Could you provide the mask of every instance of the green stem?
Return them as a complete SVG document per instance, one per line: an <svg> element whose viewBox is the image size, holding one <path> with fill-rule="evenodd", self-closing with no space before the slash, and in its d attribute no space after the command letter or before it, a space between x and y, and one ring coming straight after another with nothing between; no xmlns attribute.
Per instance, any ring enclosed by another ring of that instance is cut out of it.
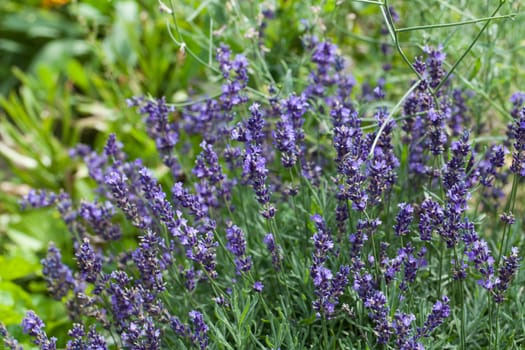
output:
<svg viewBox="0 0 525 350"><path fill-rule="evenodd" d="M421 30L441 28L454 27L481 22L493 20L496 19L513 18L517 15L513 13L512 14L502 15L489 17L479 18L476 19L457 22L446 23L430 25L415 26L396 29L396 32L404 32Z"/></svg>
<svg viewBox="0 0 525 350"><path fill-rule="evenodd" d="M441 81L438 86L433 91L436 92L443 86L454 71L470 51L479 39L490 23L492 18L495 18L495 16L505 2L505 0L501 0L498 6L490 17L485 23L474 39L467 48L462 55L456 62Z"/></svg>

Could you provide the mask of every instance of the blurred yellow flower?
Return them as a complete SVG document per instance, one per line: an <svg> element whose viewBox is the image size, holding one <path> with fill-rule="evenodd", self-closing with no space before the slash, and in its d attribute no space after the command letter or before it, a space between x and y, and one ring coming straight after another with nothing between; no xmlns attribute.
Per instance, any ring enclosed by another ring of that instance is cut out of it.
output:
<svg viewBox="0 0 525 350"><path fill-rule="evenodd" d="M42 0L42 3L44 7L54 7L61 6L69 2L71 0Z"/></svg>

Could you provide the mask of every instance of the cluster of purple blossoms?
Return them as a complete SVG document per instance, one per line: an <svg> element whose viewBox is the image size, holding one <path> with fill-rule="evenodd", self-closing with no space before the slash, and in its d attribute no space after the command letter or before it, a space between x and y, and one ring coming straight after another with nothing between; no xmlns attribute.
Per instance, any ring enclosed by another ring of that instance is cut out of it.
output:
<svg viewBox="0 0 525 350"><path fill-rule="evenodd" d="M342 68L340 58L337 54L337 46L328 41L320 41L315 37L311 37L307 39L307 47L313 50L311 61L316 64L317 69L310 74L311 83L307 88L305 92L307 97L311 97L315 96L320 97L324 97L327 92L327 88L332 87L337 79L336 74L336 64L338 68Z"/></svg>
<svg viewBox="0 0 525 350"><path fill-rule="evenodd" d="M412 223L414 215L414 207L410 204L404 203L400 203L398 206L400 210L399 211L396 217L396 223L393 228L396 236L407 236L410 232L410 224Z"/></svg>
<svg viewBox="0 0 525 350"><path fill-rule="evenodd" d="M169 115L175 111L174 107L167 105L164 97L158 100L149 100L145 101L144 98L133 98L128 100L128 105L138 107L141 114L145 116L145 123L148 134L151 139L155 141L155 145L163 163L170 169L175 179L179 178L182 174L180 165L177 158L174 154L175 148L179 138L177 124L169 121Z"/></svg>
<svg viewBox="0 0 525 350"><path fill-rule="evenodd" d="M403 269L403 276L399 284L399 289L404 292L407 291L409 284L414 282L418 271L427 265L426 259L424 257L426 253L426 248L424 247L416 254L414 256L414 247L408 242L405 247L399 248L395 257L390 259L386 256L381 256L380 265L384 272L385 283L388 285L395 279L397 274ZM382 255L386 255L385 251Z"/></svg>
<svg viewBox="0 0 525 350"><path fill-rule="evenodd" d="M513 141L512 164L510 168L512 172L522 177L525 177L525 99L525 94L520 92L513 94L511 100L513 107L511 112L514 122L509 125L509 138Z"/></svg>
<svg viewBox="0 0 525 350"><path fill-rule="evenodd" d="M409 170L415 174L423 174L430 175L431 168L426 164L430 156L424 152L428 150L434 157L444 152L448 139L446 127L454 114L454 120L466 119L467 109L461 105L465 102L456 99L457 109L444 93L444 84L442 80L445 76L443 65L446 56L443 51L442 47L435 48L425 47L427 59L417 58L413 66L421 78L415 90L409 95L404 104L405 123L402 128L406 133L403 141L409 145ZM452 125L455 134L460 126ZM462 92L458 90L455 94L459 97ZM442 86L439 91L434 91L438 86Z"/></svg>
<svg viewBox="0 0 525 350"><path fill-rule="evenodd" d="M76 284L73 274L70 268L63 264L62 257L60 252L53 243L50 243L48 248L47 257L41 261L43 269L43 273L48 283L48 289L50 293L55 299L60 300L68 294L68 292L75 288Z"/></svg>
<svg viewBox="0 0 525 350"><path fill-rule="evenodd" d="M23 332L30 335L34 343L42 350L56 350L56 343L57 339L53 337L48 338L46 333L44 329L45 325L43 321L32 311L28 311L22 322Z"/></svg>
<svg viewBox="0 0 525 350"><path fill-rule="evenodd" d="M81 276L86 281L92 283L96 282L97 279L102 270L102 258L100 254L96 252L86 237L77 249L75 255Z"/></svg>
<svg viewBox="0 0 525 350"><path fill-rule="evenodd" d="M323 219L320 215L316 214L311 218L314 222L317 230L313 237L314 247L314 251L312 255L312 265L310 269L310 274L313 280L315 291L317 298L313 303L313 307L319 317L323 317L330 318L335 311L335 307L338 303L339 296L342 295L348 283L348 277L350 270L350 266L341 266L335 277L331 270L325 267L325 264L333 250L334 246L330 233Z"/></svg>
<svg viewBox="0 0 525 350"><path fill-rule="evenodd" d="M399 161L394 153L391 136L393 130L396 122L387 120L387 112L386 108L379 108L373 117L377 120L379 130L383 128L382 132L377 136L375 132L367 135L367 142L370 146L368 148L375 146L372 151L372 157L366 161L367 174L368 182L367 191L370 204L374 205L380 203L382 195L388 192L396 182L397 178L397 169L399 166ZM373 142L377 137L377 143L372 146Z"/></svg>
<svg viewBox="0 0 525 350"><path fill-rule="evenodd" d="M23 350L23 347L19 345L18 341L13 337L9 334L4 324L0 322L0 341L4 340L3 341L4 346L6 349L13 350Z"/></svg>
<svg viewBox="0 0 525 350"><path fill-rule="evenodd" d="M443 295L442 299L437 301L433 306L432 310L424 324L423 327L417 329L417 338L422 337L428 337L432 331L439 327L450 314L449 298Z"/></svg>
<svg viewBox="0 0 525 350"><path fill-rule="evenodd" d="M205 349L208 347L209 339L207 334L209 330L209 328L204 321L203 314L195 310L189 311L189 318L192 325L186 325L181 322L177 317L173 316L170 319L170 325L174 332L179 335L186 338L190 339L194 345L199 347L201 349Z"/></svg>
<svg viewBox="0 0 525 350"><path fill-rule="evenodd" d="M93 325L86 334L86 330L82 324L74 323L73 328L69 330L68 334L72 339L67 342L66 347L67 350L104 350L108 349L105 339L97 332Z"/></svg>
<svg viewBox="0 0 525 350"><path fill-rule="evenodd" d="M484 186L488 188L492 188L496 179L500 177L498 171L505 163L505 156L508 152L505 146L501 145L492 145L485 154L482 160L480 160L478 167L480 175L480 183Z"/></svg>
<svg viewBox="0 0 525 350"><path fill-rule="evenodd" d="M94 234L106 241L116 241L121 238L122 234L120 226L113 223L112 220L115 213L114 208L110 201L102 202L90 202L82 201L78 211L79 215L91 228Z"/></svg>
<svg viewBox="0 0 525 350"><path fill-rule="evenodd" d="M165 284L162 272L167 269L171 258L164 259L162 253L166 250L164 246L164 241L157 235L150 231L147 231L140 239L139 247L131 254L133 260L140 273L141 281L145 288L155 293L162 293L165 289Z"/></svg>
<svg viewBox="0 0 525 350"><path fill-rule="evenodd" d="M219 69L223 77L226 81L222 86L222 92L218 99L208 98L203 101L190 104L181 111L182 115L181 125L188 134L202 135L203 139L210 143L214 143L230 133L230 128L227 124L233 120L233 116L232 109L246 103L248 99L245 92L248 82L248 61L244 55L236 55L232 60L232 52L228 46L221 44L217 50L216 58L219 65Z"/></svg>
<svg viewBox="0 0 525 350"><path fill-rule="evenodd" d="M230 252L234 255L234 261L236 268L236 273L240 275L240 274L244 272L248 272L252 266L252 260L250 255L246 255L246 240L242 231L238 226L229 223L226 229L226 236L227 244L226 246Z"/></svg>
<svg viewBox="0 0 525 350"><path fill-rule="evenodd" d="M504 295L510 286L511 282L515 277L519 269L520 265L520 260L518 248L513 247L509 256L503 257L503 261L498 271L498 278L496 279L493 291L494 291L493 298L495 302L499 304L503 303L505 299Z"/></svg>
<svg viewBox="0 0 525 350"><path fill-rule="evenodd" d="M272 259L272 264L275 270L277 270L277 271L281 269L281 263L283 258L282 253L282 248L278 245L276 243L273 235L274 234L268 233L263 240L266 246L268 251L270 252Z"/></svg>
<svg viewBox="0 0 525 350"><path fill-rule="evenodd" d="M282 109L280 119L276 124L273 136L277 150L281 151L281 162L284 167L293 167L302 156L304 145L303 146L304 134L303 126L304 122L304 114L308 111L309 107L306 96L303 94L299 96L293 95L281 102Z"/></svg>
<svg viewBox="0 0 525 350"><path fill-rule="evenodd" d="M265 123L262 110L260 105L256 103L249 107L251 117L232 132L232 139L243 142L245 146L243 154L242 173L242 177L254 190L257 200L263 207L262 214L265 218L269 219L275 216L275 208L270 202L270 191L266 183L268 175L268 170L266 164L267 160L265 156L264 147L262 140Z"/></svg>
<svg viewBox="0 0 525 350"><path fill-rule="evenodd" d="M356 232L349 235L349 241L351 244L351 248L350 255L352 262L352 267L358 270L363 267L362 260L363 249L365 242L369 240L376 231L381 223L380 219L375 219L371 220L359 220L357 224Z"/></svg>
<svg viewBox="0 0 525 350"><path fill-rule="evenodd" d="M362 133L359 126L360 122L354 119L353 123L354 127L347 128L346 126L336 127L334 130L334 142L338 155L342 156L341 161L337 163L339 173L337 181L339 185L337 197L339 202L351 201L353 210L363 211L366 207L368 200L368 194L366 193L365 184L367 178L364 170L367 152L365 147Z"/></svg>

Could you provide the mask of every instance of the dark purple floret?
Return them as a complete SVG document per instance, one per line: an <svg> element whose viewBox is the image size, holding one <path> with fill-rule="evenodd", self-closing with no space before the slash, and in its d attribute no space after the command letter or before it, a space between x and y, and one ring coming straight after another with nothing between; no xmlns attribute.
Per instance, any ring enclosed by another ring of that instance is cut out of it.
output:
<svg viewBox="0 0 525 350"><path fill-rule="evenodd" d="M136 250L132 252L132 258L136 266L140 273L142 283L150 292L159 293L165 290L165 283L163 277L162 271L169 267L161 259L161 253L164 248L163 240L151 231L147 231L144 235L140 237L140 241L139 246Z"/></svg>
<svg viewBox="0 0 525 350"><path fill-rule="evenodd" d="M450 190L453 186L462 182L466 183L467 178L466 172L467 162L467 158L471 152L471 148L469 142L469 132L465 130L460 140L452 142L451 149L452 157L443 168L442 171L443 184L446 190Z"/></svg>
<svg viewBox="0 0 525 350"><path fill-rule="evenodd" d="M264 237L264 242L266 246L272 257L272 263L274 267L276 270L280 270L281 266L282 256L282 250L280 246L276 245L273 235L273 234L269 233Z"/></svg>
<svg viewBox="0 0 525 350"><path fill-rule="evenodd" d="M179 137L179 132L177 124L169 121L169 115L175 111L175 107L167 105L165 97L160 99L152 100L143 100L139 107L139 111L145 118L146 129L150 138L155 141L156 147L163 162L172 172L175 179L179 178L182 174L179 162L174 154L174 148L178 141Z"/></svg>
<svg viewBox="0 0 525 350"><path fill-rule="evenodd" d="M125 327L128 320L134 315L138 315L141 307L145 301L141 292L137 288L130 286L131 282L131 278L123 271L118 270L111 273L106 291L111 299L111 305L113 316L116 322L116 326L121 327Z"/></svg>
<svg viewBox="0 0 525 350"><path fill-rule="evenodd" d="M513 146L511 171L516 174L520 176L525 176L525 107L516 107L519 105L518 102L523 102L520 100L515 98L515 106L511 114L514 120L512 124L509 125L509 133L510 138L513 142Z"/></svg>
<svg viewBox="0 0 525 350"><path fill-rule="evenodd" d="M257 293L261 293L263 291L264 285L262 282L258 281L256 281L255 283L254 281L253 287L252 285L254 291L259 292Z"/></svg>
<svg viewBox="0 0 525 350"><path fill-rule="evenodd" d="M431 312L425 322L423 327L417 329L417 338L430 336L430 333L442 324L446 318L448 318L450 314L449 297L443 296L441 300L439 300L434 304Z"/></svg>
<svg viewBox="0 0 525 350"><path fill-rule="evenodd" d="M205 141L200 144L202 151L197 158L195 167L193 168L192 173L199 179L208 179L211 184L214 185L219 183L224 180L225 176L222 171L222 168L219 163L218 157L213 148L213 146Z"/></svg>
<svg viewBox="0 0 525 350"><path fill-rule="evenodd" d="M75 285L75 281L73 277L72 272L67 266L63 264L61 254L58 248L52 243L50 242L46 258L41 261L43 268L43 273L48 284L48 289L53 297L58 300L60 300L67 295L69 291L74 289Z"/></svg>
<svg viewBox="0 0 525 350"><path fill-rule="evenodd" d="M301 158L303 146L304 134L303 126L304 122L304 114L308 111L309 107L305 94L298 95L292 94L286 99L281 101L280 119L276 124L275 130L273 132L273 136L276 147L281 153L281 161L284 167L292 167L296 164L297 160Z"/></svg>
<svg viewBox="0 0 525 350"><path fill-rule="evenodd" d="M427 47L426 46L424 50L428 57L426 61L426 71L428 75L428 81L431 88L434 89L440 84L445 75L445 72L443 68L443 64L446 58L446 54L443 52L443 48L441 45L437 48Z"/></svg>
<svg viewBox="0 0 525 350"><path fill-rule="evenodd" d="M116 136L115 134L110 134L108 138L104 147L104 155L108 157L112 157L115 160L124 160L124 155L122 151L123 145L121 142L117 141Z"/></svg>
<svg viewBox="0 0 525 350"><path fill-rule="evenodd" d="M429 139L429 146L430 150L433 155L438 155L443 153L446 144L448 139L445 129L445 122L447 118L446 114L441 110L437 110L432 108L428 111L427 118L427 123L429 127L428 133Z"/></svg>
<svg viewBox="0 0 525 350"><path fill-rule="evenodd" d="M160 329L157 329L153 321L149 316L146 319L135 322L130 322L128 326L123 331L121 335L122 342L125 347L134 350L144 350L148 349L155 350L160 349L161 337Z"/></svg>
<svg viewBox="0 0 525 350"><path fill-rule="evenodd" d="M81 217L91 226L93 233L104 240L118 240L122 235L120 226L113 224L112 219L115 211L113 206L109 201L103 202L86 202L82 201L78 212Z"/></svg>
<svg viewBox="0 0 525 350"><path fill-rule="evenodd" d="M404 248L399 249L398 256L402 257L403 261L404 272L402 280L399 287L402 291L406 291L409 284L415 281L417 272L423 267L427 266L427 262L424 258L427 249L423 247L419 253L414 257L414 248L408 243Z"/></svg>
<svg viewBox="0 0 525 350"><path fill-rule="evenodd" d="M204 218L207 214L207 207L203 205L197 196L189 192L184 186L182 182L178 182L173 185L172 190L173 202L180 205L185 208L188 208L191 215L192 215L198 220Z"/></svg>
<svg viewBox="0 0 525 350"><path fill-rule="evenodd" d="M0 322L0 341L4 340L3 341L3 343L6 349L13 350L23 350L23 347L19 345L18 341L13 337L9 334L4 324Z"/></svg>
<svg viewBox="0 0 525 350"><path fill-rule="evenodd" d="M314 222L317 230L312 238L314 245L315 249L313 255L313 263L315 266L324 264L328 257L328 253L332 251L334 244L331 238L331 234L326 225L323 219L319 214L314 214L311 218Z"/></svg>
<svg viewBox="0 0 525 350"><path fill-rule="evenodd" d="M488 187L492 187L494 182L498 175L498 168L500 168L504 165L505 161L505 156L509 151L502 145L494 145L487 151L484 157L480 162L478 166L480 173L480 182L483 186Z"/></svg>
<svg viewBox="0 0 525 350"><path fill-rule="evenodd" d="M45 325L42 321L34 312L30 310L26 314L22 322L23 332L30 335L34 343L42 350L56 350L56 338L52 337L48 338L44 329Z"/></svg>
<svg viewBox="0 0 525 350"><path fill-rule="evenodd" d="M88 333L87 338L88 346L88 350L107 350L108 348L105 340L104 337L97 332L95 326L92 326Z"/></svg>
<svg viewBox="0 0 525 350"><path fill-rule="evenodd" d="M421 240L426 241L432 241L432 233L438 230L442 223L444 219L444 213L442 207L436 202L431 199L427 198L422 202L421 207L420 221L418 226Z"/></svg>
<svg viewBox="0 0 525 350"><path fill-rule="evenodd" d="M503 257L503 262L500 267L498 271L498 277L495 283L493 298L495 302L499 304L504 302L505 298L505 293L509 288L511 283L515 277L519 269L520 265L520 261L519 252L517 247L513 247L509 256Z"/></svg>
<svg viewBox="0 0 525 350"><path fill-rule="evenodd" d="M255 192L258 202L263 205L269 203L270 197L269 191L266 182L268 171L266 167L266 161L261 147L256 145L247 145L245 152L243 166L243 177L245 177L253 188Z"/></svg>
<svg viewBox="0 0 525 350"><path fill-rule="evenodd" d="M373 320L374 324L374 329L376 333L378 339L378 343L383 344L387 344L394 332L392 324L389 320L389 309L385 295L381 291L375 290L364 298L364 306L371 311L369 311L369 317Z"/></svg>
<svg viewBox="0 0 525 350"><path fill-rule="evenodd" d="M24 196L20 203L22 209L26 209L28 207L35 208L39 208L48 207L55 204L57 197L54 193L42 190L39 191L31 189L26 196Z"/></svg>
<svg viewBox="0 0 525 350"><path fill-rule="evenodd" d="M83 338L85 334L84 326L80 324L75 323L74 325L73 323L73 328L68 331L68 335L73 338L72 340L68 341L67 346L67 350L86 350L87 348L85 342Z"/></svg>
<svg viewBox="0 0 525 350"><path fill-rule="evenodd" d="M281 152L281 161L283 166L288 168L292 167L296 164L298 157L299 150L296 141L296 134L294 130L293 125L285 119L282 119L276 123L275 129L273 132L273 136L275 141L275 145L277 149Z"/></svg>
<svg viewBox="0 0 525 350"><path fill-rule="evenodd" d="M410 349L414 349L410 343L410 336L412 332L412 324L416 319L413 314L406 314L399 311L395 313L394 318L392 325L394 330L395 342L397 348L405 350Z"/></svg>
<svg viewBox="0 0 525 350"><path fill-rule="evenodd" d="M504 223L508 225L511 225L515 223L515 218L513 214L509 212L510 213L502 213L500 216L500 220Z"/></svg>
<svg viewBox="0 0 525 350"><path fill-rule="evenodd" d="M310 274L312 278L315 289L316 299L313 303L313 307L316 312L318 317L325 317L330 318L335 311L335 307L338 303L339 296L343 293L348 283L348 277L350 270L350 266L341 266L339 272L334 276L330 269L326 268L324 265L328 258L328 254L333 250L334 245L331 239L331 235L323 219L320 215L317 214L311 217L315 224L317 230L313 237L314 245L315 249L312 255L312 265L310 269Z"/></svg>
<svg viewBox="0 0 525 350"><path fill-rule="evenodd" d="M409 227L413 219L414 209L412 205L405 203L401 203L397 206L400 208L396 218L396 223L393 228L396 235L401 236L407 235L410 231Z"/></svg>
<svg viewBox="0 0 525 350"><path fill-rule="evenodd" d="M140 211L136 203L133 199L134 197L128 184L128 177L122 172L116 169L108 172L104 180L106 185L107 185L116 204L124 213L129 220L138 228L143 229L147 227L148 223L151 219L144 216Z"/></svg>
<svg viewBox="0 0 525 350"><path fill-rule="evenodd" d="M251 269L252 263L251 256L246 256L246 240L244 234L241 229L237 226L229 223L226 231L227 248L234 256L234 261L236 266L236 270L237 274L241 274L243 272L247 272Z"/></svg>
<svg viewBox="0 0 525 350"><path fill-rule="evenodd" d="M95 251L91 245L88 238L84 238L83 242L80 245L76 251L75 255L79 268L81 275L86 281L91 283L95 283L102 269L102 258L99 253L95 252Z"/></svg>
<svg viewBox="0 0 525 350"><path fill-rule="evenodd" d="M194 310L189 313L190 322L192 323L192 328L191 339L194 344L202 349L207 348L209 341L207 333L208 333L209 328L204 321L203 315L199 312Z"/></svg>
<svg viewBox="0 0 525 350"><path fill-rule="evenodd" d="M97 333L95 326L92 326L88 333L86 338L86 333L83 325L75 323L72 329L68 331L68 335L73 338L66 345L66 350L107 350L107 345L105 339L101 335Z"/></svg>
<svg viewBox="0 0 525 350"><path fill-rule="evenodd" d="M142 168L138 171L139 175L139 181L144 198L148 200L148 205L153 215L159 219L166 227L168 231L173 234L175 227L174 212L171 204L167 199L166 194L160 185L152 175L150 171L146 168Z"/></svg>
<svg viewBox="0 0 525 350"><path fill-rule="evenodd" d="M370 203L376 204L380 202L383 195L389 191L396 181L397 177L397 169L399 166L399 161L394 153L391 135L396 122L386 120L388 114L386 108L379 108L374 116L377 122L378 129L383 126L383 129L377 140L371 159L367 159L367 170L368 186L367 191ZM367 135L367 143L372 147L372 142L376 137L376 131L374 133Z"/></svg>
<svg viewBox="0 0 525 350"><path fill-rule="evenodd" d="M351 249L350 256L355 266L352 267L356 268L360 268L359 265L361 259L362 251L363 247L365 243L375 232L378 227L381 223L381 221L377 219L372 220L359 220L357 224L357 228L356 232L349 235L349 240L352 246Z"/></svg>

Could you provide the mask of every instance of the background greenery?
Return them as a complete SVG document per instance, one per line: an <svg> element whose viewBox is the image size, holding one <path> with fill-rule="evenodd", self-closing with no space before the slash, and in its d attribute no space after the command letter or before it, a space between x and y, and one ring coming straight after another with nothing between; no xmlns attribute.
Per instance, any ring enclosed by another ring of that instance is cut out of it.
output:
<svg viewBox="0 0 525 350"><path fill-rule="evenodd" d="M301 35L322 33L336 42L351 61L352 71L358 82L375 81L383 74L380 68L386 62L380 46L387 42L395 53L389 60L393 67L386 86L393 102L407 90L405 82L415 77L388 36L384 34L384 21L378 6L372 1L176 1L176 20L187 47L183 51L173 40L173 17L161 12L156 1L120 1L76 0L57 7L53 1L0 1L0 314L15 336L21 332L18 325L28 308L43 316L50 333L66 332L68 322L63 305L47 297L39 261L44 256L48 241L53 241L64 249L66 261L72 262L67 230L53 211L44 210L21 212L18 203L19 198L31 188L65 189L77 198L90 196L90 185L85 169L68 158L68 149L80 142L99 147L109 133L116 132L131 157L141 156L148 164L156 164L155 145L146 135L139 116L125 105L125 98L143 95L166 96L170 102L179 103L196 93L218 94L220 76L210 67L214 50L220 42L228 43L235 52L245 52L256 70L252 88L265 92L273 82L285 92L302 83L295 80L305 58L301 43ZM506 1L495 14L499 1L398 0L389 2L401 16L397 28L413 28L397 34L399 47L411 61L427 45L444 45L449 67L462 60L453 73L465 86L475 92L475 127L484 128L499 136L508 119L508 99L513 91L524 89L525 63L525 14L518 1ZM277 9L275 18L268 22L267 35L263 46L268 49L263 66L257 40L252 34L258 23L261 8ZM492 15L503 16L493 20L484 28L486 21L475 21ZM434 25L462 21L473 23L443 27ZM483 29L476 46L468 47ZM523 272L516 284L522 284L525 279Z"/></svg>

